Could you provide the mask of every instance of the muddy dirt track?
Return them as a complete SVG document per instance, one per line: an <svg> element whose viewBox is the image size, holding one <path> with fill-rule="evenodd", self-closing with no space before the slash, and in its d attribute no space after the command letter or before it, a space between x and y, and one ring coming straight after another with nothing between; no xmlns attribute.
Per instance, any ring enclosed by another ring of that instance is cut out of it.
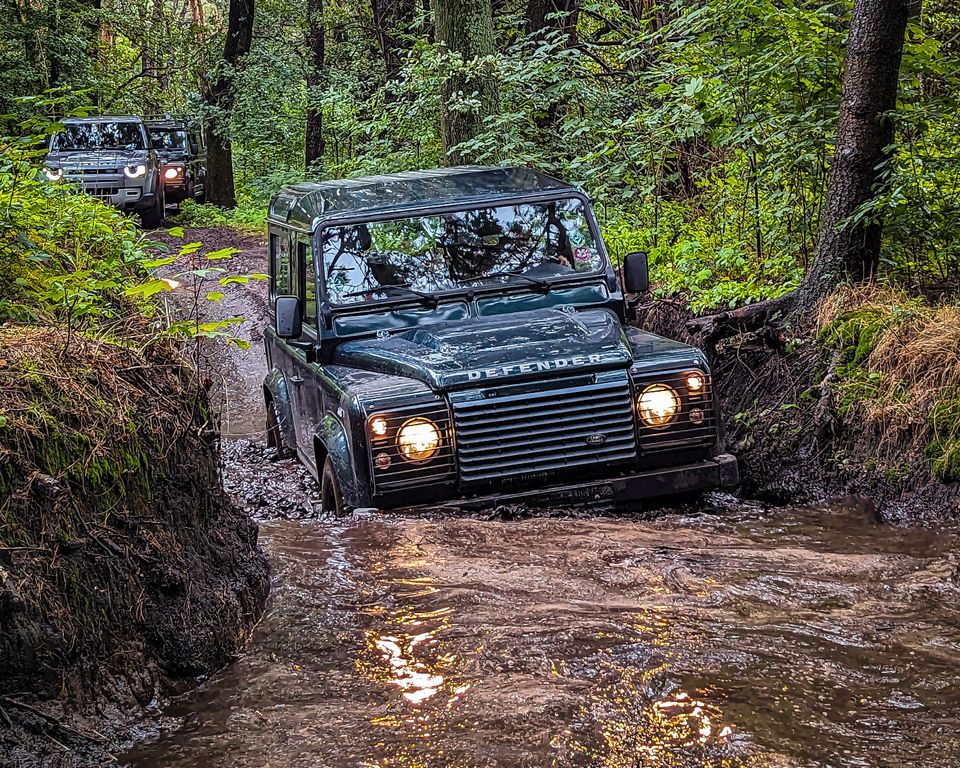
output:
<svg viewBox="0 0 960 768"><path fill-rule="evenodd" d="M245 657L158 716L145 739L119 758L131 768L294 766L326 767L645 766L960 766L960 584L957 531L892 529L875 523L869 509L851 503L814 509L773 509L716 495L695 509L672 510L654 519L496 510L486 520L437 514L357 516L339 521L315 519L315 487L294 462L278 462L259 442L259 380L263 363L256 332L265 305L258 284L223 301L251 319L242 327L254 346L231 354L221 366L225 393L225 484L261 522L261 538L276 571L270 607ZM248 240L236 263L261 271L262 245Z"/></svg>

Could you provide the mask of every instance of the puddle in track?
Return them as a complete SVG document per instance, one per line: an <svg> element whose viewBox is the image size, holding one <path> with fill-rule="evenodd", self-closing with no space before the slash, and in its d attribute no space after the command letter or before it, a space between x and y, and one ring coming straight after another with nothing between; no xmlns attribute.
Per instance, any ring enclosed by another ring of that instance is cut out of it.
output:
<svg viewBox="0 0 960 768"><path fill-rule="evenodd" d="M380 517L331 523L273 522L262 525L262 538L276 568L272 603L246 656L166 712L178 725L121 756L121 763L135 768L300 766L369 768L447 766L592 766L664 768L668 766L960 766L960 733L955 723L960 696L960 616L956 533L886 528L871 523L853 509L795 510L762 513L749 509L720 516L667 517L650 523L629 519L529 519L516 522Z"/></svg>

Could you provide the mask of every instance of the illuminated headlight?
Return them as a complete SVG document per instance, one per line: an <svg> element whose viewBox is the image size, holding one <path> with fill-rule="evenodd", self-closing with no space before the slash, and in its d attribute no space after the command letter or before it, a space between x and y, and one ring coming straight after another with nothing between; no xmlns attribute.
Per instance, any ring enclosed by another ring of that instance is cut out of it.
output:
<svg viewBox="0 0 960 768"><path fill-rule="evenodd" d="M429 419L418 417L406 421L397 432L397 443L401 456L406 460L412 462L424 462L434 457L440 448L441 442L441 434L436 424Z"/></svg>
<svg viewBox="0 0 960 768"><path fill-rule="evenodd" d="M654 428L664 427L671 423L678 413L680 408L680 401L677 391L665 384L653 384L645 388L638 398L638 409L641 420L647 425Z"/></svg>
<svg viewBox="0 0 960 768"><path fill-rule="evenodd" d="M377 438L382 438L387 434L388 424L386 418L383 416L378 415L370 418L368 424L372 435Z"/></svg>
<svg viewBox="0 0 960 768"><path fill-rule="evenodd" d="M169 180L173 180L179 177L182 172L182 168L175 166L169 166L165 168L163 174L165 179Z"/></svg>
<svg viewBox="0 0 960 768"><path fill-rule="evenodd" d="M51 181L59 181L63 176L63 171L61 168L45 167L44 172L47 179Z"/></svg>
<svg viewBox="0 0 960 768"><path fill-rule="evenodd" d="M698 394L703 391L705 384L705 378L701 371L691 371L685 374L685 381L688 391L692 394Z"/></svg>
<svg viewBox="0 0 960 768"><path fill-rule="evenodd" d="M146 166L143 164L137 164L124 167L124 174L129 178L133 179L145 176L147 172Z"/></svg>

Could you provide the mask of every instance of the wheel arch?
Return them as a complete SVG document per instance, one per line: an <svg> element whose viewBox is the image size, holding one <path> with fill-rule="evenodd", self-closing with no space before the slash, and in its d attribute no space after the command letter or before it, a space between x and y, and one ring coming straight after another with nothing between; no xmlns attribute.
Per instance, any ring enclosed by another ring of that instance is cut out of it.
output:
<svg viewBox="0 0 960 768"><path fill-rule="evenodd" d="M353 458L348 435L342 423L331 414L327 414L318 425L318 431L313 438L314 454L318 481L322 476L324 462L330 458L342 494L346 503L352 507L369 506L369 501L365 498L353 468Z"/></svg>
<svg viewBox="0 0 960 768"><path fill-rule="evenodd" d="M286 447L291 451L296 451L296 428L285 380L282 373L274 368L264 380L263 389L264 407L269 408L271 403L275 406L278 419L280 423L280 432L283 437Z"/></svg>

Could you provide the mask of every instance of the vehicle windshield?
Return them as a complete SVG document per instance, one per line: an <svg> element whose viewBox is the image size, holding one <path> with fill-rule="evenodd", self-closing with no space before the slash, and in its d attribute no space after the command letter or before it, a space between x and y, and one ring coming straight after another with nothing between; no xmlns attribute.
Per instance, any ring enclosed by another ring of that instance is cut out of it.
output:
<svg viewBox="0 0 960 768"><path fill-rule="evenodd" d="M158 147L161 151L184 152L188 149L188 139L186 130L181 130L166 128L149 128L150 134L152 142L162 141L162 146Z"/></svg>
<svg viewBox="0 0 960 768"><path fill-rule="evenodd" d="M145 149L143 133L140 124L132 122L103 121L105 122L67 124L62 131L54 135L51 142L51 151L73 151L107 149L140 150Z"/></svg>
<svg viewBox="0 0 960 768"><path fill-rule="evenodd" d="M548 286L551 279L601 270L604 261L589 227L584 205L578 198L553 201L517 204L323 229L322 254L328 297L333 303L344 304L409 296L404 287L427 293L488 284L495 280Z"/></svg>

